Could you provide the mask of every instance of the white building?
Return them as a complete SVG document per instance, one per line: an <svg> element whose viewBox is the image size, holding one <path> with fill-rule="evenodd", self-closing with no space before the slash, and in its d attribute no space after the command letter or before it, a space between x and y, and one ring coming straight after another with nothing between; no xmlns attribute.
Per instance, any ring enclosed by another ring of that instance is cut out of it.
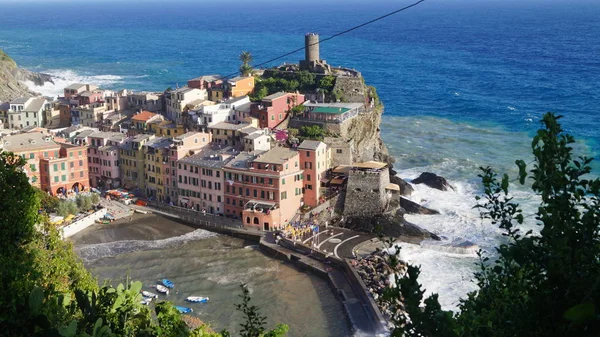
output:
<svg viewBox="0 0 600 337"><path fill-rule="evenodd" d="M163 108L162 93L138 92L136 93L131 93L127 94L128 108L137 111L141 110L153 112L160 112Z"/></svg>
<svg viewBox="0 0 600 337"><path fill-rule="evenodd" d="M8 126L12 129L21 129L30 126L42 126L44 115L44 109L47 102L45 98L41 97L21 97L10 102L10 106L7 112Z"/></svg>
<svg viewBox="0 0 600 337"><path fill-rule="evenodd" d="M226 101L209 106L203 106L197 111L191 112L193 120L201 125L211 126L218 123L225 122L234 123L242 120L236 117L236 109L242 106L251 104L248 96L242 96L244 97L233 98Z"/></svg>
<svg viewBox="0 0 600 337"><path fill-rule="evenodd" d="M206 90L186 87L181 88L177 89L170 92L165 96L167 118L179 123L186 106L193 103L195 101L205 100L207 98L207 94Z"/></svg>

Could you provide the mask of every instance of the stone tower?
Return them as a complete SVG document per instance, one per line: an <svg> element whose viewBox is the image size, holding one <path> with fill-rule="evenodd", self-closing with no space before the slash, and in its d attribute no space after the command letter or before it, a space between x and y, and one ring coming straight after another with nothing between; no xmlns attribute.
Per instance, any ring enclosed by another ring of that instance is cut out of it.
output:
<svg viewBox="0 0 600 337"><path fill-rule="evenodd" d="M316 33L307 33L305 36L305 61L310 62L314 62L319 61L319 35Z"/></svg>
<svg viewBox="0 0 600 337"><path fill-rule="evenodd" d="M300 69L312 72L324 74L329 74L331 70L329 65L327 65L326 61L320 59L319 36L317 33L307 33L305 36L305 59L300 61Z"/></svg>

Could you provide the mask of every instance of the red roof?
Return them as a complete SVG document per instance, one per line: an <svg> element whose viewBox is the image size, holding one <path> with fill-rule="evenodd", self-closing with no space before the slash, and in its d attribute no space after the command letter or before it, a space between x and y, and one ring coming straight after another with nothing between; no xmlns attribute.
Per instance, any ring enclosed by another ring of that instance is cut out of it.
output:
<svg viewBox="0 0 600 337"><path fill-rule="evenodd" d="M132 117L132 120L145 122L158 114L147 111L142 111L141 113L137 114Z"/></svg>

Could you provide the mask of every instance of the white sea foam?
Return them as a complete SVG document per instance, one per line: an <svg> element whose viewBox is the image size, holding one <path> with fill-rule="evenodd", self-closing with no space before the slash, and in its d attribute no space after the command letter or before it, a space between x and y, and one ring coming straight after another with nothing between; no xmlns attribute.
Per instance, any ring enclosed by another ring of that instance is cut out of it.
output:
<svg viewBox="0 0 600 337"><path fill-rule="evenodd" d="M46 73L52 76L54 83L46 83L42 86L36 86L33 82L29 81L24 82L32 91L40 93L45 96L56 97L62 95L64 88L74 83L87 83L99 86L100 87L107 87L124 82L125 77L107 74L101 75L82 75L72 70L64 69L53 69L40 72ZM148 76L146 75L130 77L132 78L142 78Z"/></svg>
<svg viewBox="0 0 600 337"><path fill-rule="evenodd" d="M420 245L401 243L401 257L409 263L421 266L420 281L426 290L425 297L432 293L438 293L441 306L447 310L456 310L460 298L464 298L468 292L476 290L473 275L477 259L475 253L480 249L489 256L494 256L496 246L507 239L502 235L502 230L481 219L478 211L473 208L476 202L474 197L481 191L477 183L457 180L448 180L455 190L441 191L430 188L423 184L413 185L415 191L409 198L422 205L439 211L440 215L405 215L407 220L441 236L442 242L425 242ZM452 160L447 160L433 167L419 168L402 171L398 174L409 181L415 178L423 171L435 172L443 176L456 163ZM513 193L516 202L522 203L525 216L533 213L537 199L530 193L522 189L515 189ZM452 248L465 240L477 246L457 249ZM535 229L532 216L522 230ZM458 168L454 166L455 173Z"/></svg>
<svg viewBox="0 0 600 337"><path fill-rule="evenodd" d="M89 263L103 258L112 257L122 254L143 250L161 249L183 244L188 242L200 240L216 236L214 233L199 229L183 235L160 240L128 240L80 246L75 249L78 255L82 258L84 262Z"/></svg>

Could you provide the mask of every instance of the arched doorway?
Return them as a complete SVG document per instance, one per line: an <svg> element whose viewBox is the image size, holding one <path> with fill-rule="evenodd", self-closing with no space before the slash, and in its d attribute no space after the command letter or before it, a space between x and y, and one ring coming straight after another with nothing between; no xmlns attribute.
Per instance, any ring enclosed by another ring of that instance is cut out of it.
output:
<svg viewBox="0 0 600 337"><path fill-rule="evenodd" d="M251 220L250 221L250 217L247 217L246 219L246 223L249 224L250 224Z"/></svg>
<svg viewBox="0 0 600 337"><path fill-rule="evenodd" d="M72 185L72 190L76 193L80 192L84 190L84 185L78 182L77 182Z"/></svg>
<svg viewBox="0 0 600 337"><path fill-rule="evenodd" d="M66 195L66 189L65 191L64 187L59 187L56 191L56 193L57 195L62 194Z"/></svg>
<svg viewBox="0 0 600 337"><path fill-rule="evenodd" d="M258 217L254 217L253 222L253 224L259 225L259 221Z"/></svg>

